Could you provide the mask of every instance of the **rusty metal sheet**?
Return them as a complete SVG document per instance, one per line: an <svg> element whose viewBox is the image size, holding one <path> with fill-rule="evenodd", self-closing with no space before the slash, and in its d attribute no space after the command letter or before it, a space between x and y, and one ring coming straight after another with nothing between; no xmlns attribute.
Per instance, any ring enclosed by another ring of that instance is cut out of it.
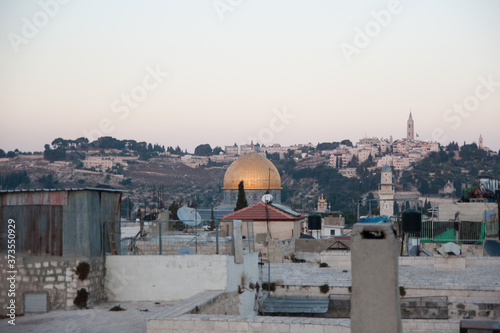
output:
<svg viewBox="0 0 500 333"><path fill-rule="evenodd" d="M67 199L68 191L56 191L18 192L5 194L1 194L2 198L2 206L13 206L36 205L44 205L59 206L63 206L67 205Z"/></svg>
<svg viewBox="0 0 500 333"><path fill-rule="evenodd" d="M16 230L16 252L31 255L39 255L62 256L62 242L63 220L62 218L63 206L4 206L0 207L0 251L7 249L7 224L9 219L15 220Z"/></svg>

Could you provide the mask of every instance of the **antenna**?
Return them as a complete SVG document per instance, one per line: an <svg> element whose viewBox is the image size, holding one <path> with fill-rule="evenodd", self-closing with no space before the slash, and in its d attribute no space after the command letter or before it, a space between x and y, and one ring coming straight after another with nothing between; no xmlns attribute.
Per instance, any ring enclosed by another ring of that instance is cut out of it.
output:
<svg viewBox="0 0 500 333"><path fill-rule="evenodd" d="M271 182L270 176L271 172L271 168L269 168L268 183L268 190L270 194L270 180Z"/></svg>

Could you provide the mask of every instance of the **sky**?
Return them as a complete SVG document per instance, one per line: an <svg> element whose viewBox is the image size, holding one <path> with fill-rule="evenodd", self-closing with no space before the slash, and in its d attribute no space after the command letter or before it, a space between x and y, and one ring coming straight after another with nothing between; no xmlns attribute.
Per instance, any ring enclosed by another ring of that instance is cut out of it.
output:
<svg viewBox="0 0 500 333"><path fill-rule="evenodd" d="M339 141L346 139L356 142L362 137L406 138L406 123L411 109L418 139L448 143L452 141L472 143L483 135L485 145L498 152L500 147L500 2L495 0L391 1L259 0L154 0L146 1L106 0L58 0L18 1L0 0L0 148L5 150L40 151L55 138L75 139L82 136L92 139L104 136L177 146L192 152L197 145L207 143L213 147L254 142L285 145Z"/></svg>

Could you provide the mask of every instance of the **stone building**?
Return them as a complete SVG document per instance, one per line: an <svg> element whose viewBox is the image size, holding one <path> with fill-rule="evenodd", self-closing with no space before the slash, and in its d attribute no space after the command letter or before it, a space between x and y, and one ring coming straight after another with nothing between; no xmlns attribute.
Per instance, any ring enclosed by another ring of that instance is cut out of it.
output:
<svg viewBox="0 0 500 333"><path fill-rule="evenodd" d="M120 213L121 191L109 189L91 188L76 188L74 189L52 189L0 191L0 276L6 276L9 271L16 271L15 290L15 297L10 298L5 294L0 294L0 308L5 314L7 305L15 301L16 313L20 315L26 312L41 312L57 309L73 309L77 295L87 293L89 304L105 299L104 284L104 263L103 256L108 252L115 254L119 253L120 235L119 225L113 225L105 222L119 221ZM15 251L15 261L7 260L8 243ZM8 290L5 285L6 281L0 281L0 290ZM9 236L14 234L7 230L15 230L15 237Z"/></svg>
<svg viewBox="0 0 500 333"><path fill-rule="evenodd" d="M236 204L238 195L238 186L241 180L244 182L244 187L247 201L249 205L256 203L261 201L262 196L268 192L273 196L273 203L281 204L281 178L279 172L272 162L265 157L258 153L252 151L240 157L229 166L225 174L223 182L223 204L234 208Z"/></svg>
<svg viewBox="0 0 500 333"><path fill-rule="evenodd" d="M415 136L414 133L414 120L413 122L411 111L409 117L409 118L407 122L407 140L410 141L414 141Z"/></svg>
<svg viewBox="0 0 500 333"><path fill-rule="evenodd" d="M380 200L380 215L392 216L394 213L394 205L395 185L392 178L392 170L390 166L386 165L381 169L381 182L379 185L379 190L378 192Z"/></svg>

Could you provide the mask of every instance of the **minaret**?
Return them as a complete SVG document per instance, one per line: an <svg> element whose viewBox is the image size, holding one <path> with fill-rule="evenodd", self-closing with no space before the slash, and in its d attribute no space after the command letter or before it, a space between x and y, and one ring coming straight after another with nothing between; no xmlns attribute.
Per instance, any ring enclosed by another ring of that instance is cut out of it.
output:
<svg viewBox="0 0 500 333"><path fill-rule="evenodd" d="M380 202L380 215L393 216L394 214L394 205L395 185L392 178L392 170L390 166L386 164L381 171L381 182L379 185L379 191L378 191Z"/></svg>
<svg viewBox="0 0 500 333"><path fill-rule="evenodd" d="M410 109L410 113L409 118L407 122L407 140L412 141L414 140L414 122L412 118L412 114Z"/></svg>

